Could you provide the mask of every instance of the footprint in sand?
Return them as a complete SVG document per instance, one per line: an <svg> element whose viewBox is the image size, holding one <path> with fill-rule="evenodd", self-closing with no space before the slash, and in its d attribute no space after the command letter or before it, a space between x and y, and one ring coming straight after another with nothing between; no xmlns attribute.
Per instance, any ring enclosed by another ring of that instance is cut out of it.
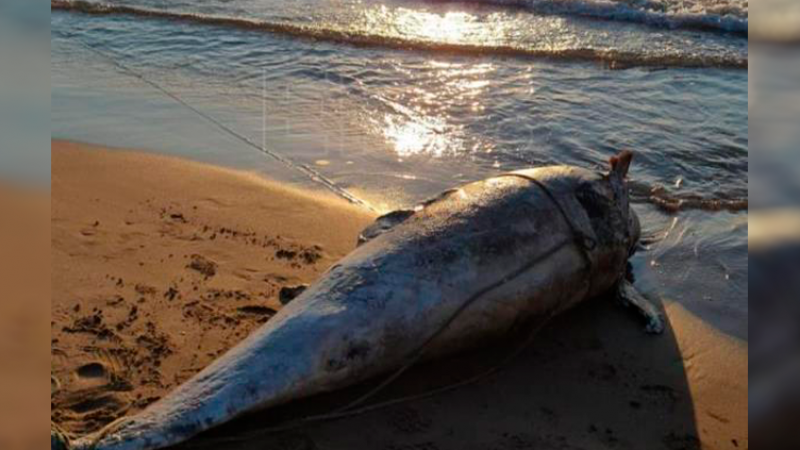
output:
<svg viewBox="0 0 800 450"><path fill-rule="evenodd" d="M76 383L82 389L90 389L101 388L108 384L110 380L110 369L103 363L97 361L93 361L79 366L73 372Z"/></svg>
<svg viewBox="0 0 800 450"><path fill-rule="evenodd" d="M105 366L101 363L97 362L92 362L81 366L77 368L76 373L79 378L85 380L95 380L100 379L104 380L107 376L107 370Z"/></svg>
<svg viewBox="0 0 800 450"><path fill-rule="evenodd" d="M127 370L120 370L126 365L120 360L120 356L105 350L94 350L94 358L87 360L81 361L82 364L75 368L73 373L76 380L83 388L98 388L105 387L115 390L127 384L128 375Z"/></svg>

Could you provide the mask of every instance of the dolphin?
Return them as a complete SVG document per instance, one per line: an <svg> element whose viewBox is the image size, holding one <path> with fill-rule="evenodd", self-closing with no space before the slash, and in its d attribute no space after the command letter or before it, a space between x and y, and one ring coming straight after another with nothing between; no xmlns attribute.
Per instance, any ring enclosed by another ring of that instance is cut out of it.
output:
<svg viewBox="0 0 800 450"><path fill-rule="evenodd" d="M609 172L602 173L571 166L542 167L508 173L446 191L413 209L397 211L381 216L360 235L358 247L331 268L262 327L181 386L137 415L120 419L95 434L71 442L62 434L51 431L51 447L87 450L154 450L173 445L244 414L345 387L382 374L399 371L416 361L449 354L501 336L520 324L551 318L591 298L617 288L621 298L648 319L648 331L659 332L664 328L658 312L625 281L627 262L640 237L640 223L629 203L626 178L633 154L626 151L611 158Z"/></svg>

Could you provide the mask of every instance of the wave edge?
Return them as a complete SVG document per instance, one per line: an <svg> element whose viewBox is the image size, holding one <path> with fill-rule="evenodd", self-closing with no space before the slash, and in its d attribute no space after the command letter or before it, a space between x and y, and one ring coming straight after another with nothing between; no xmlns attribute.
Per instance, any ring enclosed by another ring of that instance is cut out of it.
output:
<svg viewBox="0 0 800 450"><path fill-rule="evenodd" d="M447 43L365 33L281 22L270 22L251 19L177 12L91 2L83 0L51 0L51 11L64 11L98 16L125 15L197 24L266 32L289 37L361 47L419 51L443 54L475 56L494 56L524 58L535 58L574 61L593 61L605 64L612 69L624 69L632 67L664 67L748 69L748 59L731 56L686 55L680 54L645 54L633 52L587 48L559 49L542 49L500 45L489 46L465 43Z"/></svg>

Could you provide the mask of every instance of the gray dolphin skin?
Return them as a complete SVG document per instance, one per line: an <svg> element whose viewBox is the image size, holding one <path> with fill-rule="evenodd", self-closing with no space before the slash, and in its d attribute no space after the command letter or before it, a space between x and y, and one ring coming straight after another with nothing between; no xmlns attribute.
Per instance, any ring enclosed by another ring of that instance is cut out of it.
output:
<svg viewBox="0 0 800 450"><path fill-rule="evenodd" d="M364 231L358 247L244 341L160 401L135 416L120 419L99 432L69 443L69 448L104 450L153 450L173 445L243 414L345 387L378 375L399 370L417 355L426 360L461 350L503 335L523 323L549 318L624 283L626 264L640 237L639 222L629 205L625 178L633 155L624 151L611 159L609 172L601 173L570 166L555 166L512 172L450 190L412 210L392 213L382 217ZM660 331L657 313L641 297L631 304L649 318L651 331Z"/></svg>

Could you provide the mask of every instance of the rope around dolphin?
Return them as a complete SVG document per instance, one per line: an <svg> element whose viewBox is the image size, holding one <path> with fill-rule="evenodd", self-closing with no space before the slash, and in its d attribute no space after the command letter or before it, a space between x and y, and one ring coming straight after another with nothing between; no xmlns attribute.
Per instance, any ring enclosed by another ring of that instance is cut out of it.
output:
<svg viewBox="0 0 800 450"><path fill-rule="evenodd" d="M528 348L538 334L549 322L553 316L551 312L533 327L521 344L502 360L498 363L486 370L463 380L437 388L417 394L410 395L356 408L309 416L282 424L236 435L237 436L207 439L201 443L187 442L186 446L190 448L203 448L228 443L244 442L264 436L280 432L292 430L309 424L333 421L357 416L391 407L400 404L427 399L474 384L500 371ZM398 377L389 377L392 381ZM383 383L378 387L389 385Z"/></svg>
<svg viewBox="0 0 800 450"><path fill-rule="evenodd" d="M524 274L543 260L548 258L568 245L574 244L579 248L586 264L584 269L589 276L585 277L587 281L586 295L590 294L592 289L591 273L593 264L590 252L597 246L597 242L592 238L582 233L570 219L566 211L556 197L544 183L532 177L523 174L511 173L500 175L522 178L538 186L557 208L570 229L573 238L559 243L538 258L525 264L510 275L485 287L469 298L423 343L401 367L372 389L347 404L328 413L308 416L277 425L239 434L235 436L207 439L202 443L187 442L188 447L201 448L213 445L242 442L279 432L291 430L310 424L338 420L356 416L404 403L426 399L476 383L500 371L530 346L533 340L555 315L555 310L549 311L531 330L523 341L510 353L498 363L486 370L464 380L414 395L405 396L365 406L361 405L378 394L395 381L422 359L435 340L450 327L465 310L486 294L500 286Z"/></svg>

